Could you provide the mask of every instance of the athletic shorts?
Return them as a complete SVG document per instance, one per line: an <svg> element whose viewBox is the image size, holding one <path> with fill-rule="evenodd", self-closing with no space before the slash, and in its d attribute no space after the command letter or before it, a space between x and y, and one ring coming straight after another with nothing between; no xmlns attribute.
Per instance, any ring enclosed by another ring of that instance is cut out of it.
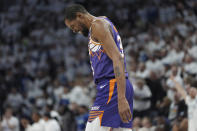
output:
<svg viewBox="0 0 197 131"><path fill-rule="evenodd" d="M90 123L92 122L98 117L100 121L100 126L110 127L115 128L132 128L132 120L127 123L123 123L121 120L118 110L118 103L117 88L117 84L116 79L111 79L109 80L105 80L101 82L98 83L96 89L97 87L97 93L95 101L89 113L88 123ZM130 105L131 113L133 112L133 89L132 85L128 79L126 79L126 97L129 104Z"/></svg>
<svg viewBox="0 0 197 131"><path fill-rule="evenodd" d="M92 121L91 123L89 122L88 121L86 127L85 131L132 131L132 129L130 128L124 128L118 127L120 128L114 128L110 127L100 126L100 121L98 116L97 118Z"/></svg>

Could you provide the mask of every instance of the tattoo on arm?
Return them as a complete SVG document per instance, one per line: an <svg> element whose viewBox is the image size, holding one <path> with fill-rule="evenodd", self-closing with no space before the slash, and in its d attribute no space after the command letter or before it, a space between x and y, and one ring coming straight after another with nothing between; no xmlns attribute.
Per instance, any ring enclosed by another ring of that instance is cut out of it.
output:
<svg viewBox="0 0 197 131"><path fill-rule="evenodd" d="M120 74L120 70L118 66L117 67L116 65L115 69L114 73L115 71L115 76L118 77L119 77L121 73Z"/></svg>
<svg viewBox="0 0 197 131"><path fill-rule="evenodd" d="M114 71L116 77L120 77L121 75L121 71L119 66L115 66ZM121 65L122 63L124 67L124 60L120 55L119 60L121 61Z"/></svg>

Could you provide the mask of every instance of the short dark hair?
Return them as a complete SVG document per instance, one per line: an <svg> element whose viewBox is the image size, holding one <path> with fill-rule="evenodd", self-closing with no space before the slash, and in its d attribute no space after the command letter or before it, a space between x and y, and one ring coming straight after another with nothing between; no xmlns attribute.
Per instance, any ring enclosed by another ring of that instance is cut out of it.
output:
<svg viewBox="0 0 197 131"><path fill-rule="evenodd" d="M69 5L67 8L66 6L65 13L65 19L72 20L74 20L76 17L77 12L84 13L84 14L87 13L87 10L84 8L85 7L79 4L72 4L73 5Z"/></svg>

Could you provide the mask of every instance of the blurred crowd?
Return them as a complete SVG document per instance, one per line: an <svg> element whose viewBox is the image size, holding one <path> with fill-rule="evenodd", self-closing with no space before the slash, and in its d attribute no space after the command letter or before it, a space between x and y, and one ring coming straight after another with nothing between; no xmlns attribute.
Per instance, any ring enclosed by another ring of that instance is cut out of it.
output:
<svg viewBox="0 0 197 131"><path fill-rule="evenodd" d="M107 0L103 1L91 0L14 0L10 1L2 0L0 2L0 113L1 117L0 122L0 131L84 131L85 125L88 118L88 111L94 100L96 92L90 68L87 46L87 39L78 34L73 34L64 24L64 8L71 3L79 3L85 6L89 12L96 16L106 16L110 18L117 27L122 39L125 53L129 78L133 84L134 93L133 131L197 131L195 121L197 121L197 91L196 92L197 83L197 0L150 0L146 1L142 0Z"/></svg>

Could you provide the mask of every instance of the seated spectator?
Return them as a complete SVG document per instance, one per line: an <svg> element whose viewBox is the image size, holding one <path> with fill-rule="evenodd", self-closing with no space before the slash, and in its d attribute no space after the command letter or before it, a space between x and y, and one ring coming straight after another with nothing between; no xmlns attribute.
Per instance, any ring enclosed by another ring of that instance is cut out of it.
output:
<svg viewBox="0 0 197 131"><path fill-rule="evenodd" d="M188 73L192 75L193 75L197 74L197 70L196 66L197 68L197 63L190 55L186 55L184 59L184 64L185 62L184 66L184 70Z"/></svg>
<svg viewBox="0 0 197 131"><path fill-rule="evenodd" d="M131 65L129 68L129 80L133 82L135 82L137 78L137 64L135 60L132 60Z"/></svg>
<svg viewBox="0 0 197 131"><path fill-rule="evenodd" d="M161 116L159 116L155 118L156 126L156 127L155 131L169 131L170 129L170 127L166 120L166 118Z"/></svg>
<svg viewBox="0 0 197 131"><path fill-rule="evenodd" d="M23 116L21 119L21 124L24 130L25 131L32 131L30 123L30 120L28 118Z"/></svg>
<svg viewBox="0 0 197 131"><path fill-rule="evenodd" d="M189 55L190 55L197 60L197 56L195 54L197 51L197 45L196 44L192 46L193 45L191 45L188 50ZM196 39L194 43L196 43L197 41L196 33L197 34L196 32L194 35L195 39Z"/></svg>
<svg viewBox="0 0 197 131"><path fill-rule="evenodd" d="M157 50L161 50L162 48L163 46L164 48L165 42L166 41L160 40L161 39L157 36L156 35L153 39L153 40L150 41L146 46L147 50L151 52L153 52Z"/></svg>
<svg viewBox="0 0 197 131"><path fill-rule="evenodd" d="M148 77L149 75L149 73L150 71L146 69L146 67L145 63L139 63L139 68L136 74L137 76L138 77L144 79Z"/></svg>
<svg viewBox="0 0 197 131"><path fill-rule="evenodd" d="M149 115L149 110L151 106L151 102L150 100L152 95L150 90L148 86L146 85L145 84L143 80L138 80L136 83L136 85L134 85L134 93L135 91L134 96L134 116L137 116L142 117L148 115Z"/></svg>
<svg viewBox="0 0 197 131"><path fill-rule="evenodd" d="M17 118L14 116L13 115L12 108L11 107L7 107L5 110L4 117L3 115L3 119L0 123L0 130L3 131L19 131L19 122L18 118Z"/></svg>
<svg viewBox="0 0 197 131"><path fill-rule="evenodd" d="M141 126L141 118L137 117L136 116L133 120L133 125L132 130L135 131L139 131L139 130Z"/></svg>
<svg viewBox="0 0 197 131"><path fill-rule="evenodd" d="M155 131L156 127L152 125L152 123L150 119L151 118L145 117L142 119L142 128L139 129L139 131Z"/></svg>
<svg viewBox="0 0 197 131"><path fill-rule="evenodd" d="M153 71L162 73L164 69L164 67L161 61L155 58L157 57L153 55L155 54L151 55L150 54L150 58L146 63L146 67L148 70L152 70Z"/></svg>
<svg viewBox="0 0 197 131"><path fill-rule="evenodd" d="M43 118L45 122L44 125L44 130L47 131L61 131L61 128L58 122L56 121L58 120L52 119L51 118L51 117L49 113L46 113Z"/></svg>
<svg viewBox="0 0 197 131"><path fill-rule="evenodd" d="M89 105L91 102L90 97L86 94L84 89L85 87L83 85L83 81L81 80L77 80L75 85L76 85L70 92L70 102L75 103L77 103L79 105L84 105L89 106Z"/></svg>
<svg viewBox="0 0 197 131"><path fill-rule="evenodd" d="M44 123L42 119L41 120L41 115L37 112L33 112L32 115L33 124L29 127L31 129L29 130L36 131L44 131Z"/></svg>
<svg viewBox="0 0 197 131"><path fill-rule="evenodd" d="M13 109L15 110L13 111L17 111L20 107L23 102L23 100L22 96L19 92L18 93L16 88L12 88L11 91L11 92L8 96L6 102L6 104L9 104L12 108Z"/></svg>

